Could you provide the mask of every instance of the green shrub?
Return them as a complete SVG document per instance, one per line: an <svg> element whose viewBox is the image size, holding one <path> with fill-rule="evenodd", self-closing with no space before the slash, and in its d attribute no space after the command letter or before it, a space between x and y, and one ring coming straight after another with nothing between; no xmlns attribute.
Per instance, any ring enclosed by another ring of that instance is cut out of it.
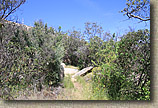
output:
<svg viewBox="0 0 158 108"><path fill-rule="evenodd" d="M125 78L121 85L122 85L121 90L119 91L124 98L124 99L141 100L150 100L150 32L147 30L139 30L136 32L130 32L122 38L119 44L117 62L116 60L118 71L120 72L121 76L124 76Z"/></svg>
<svg viewBox="0 0 158 108"><path fill-rule="evenodd" d="M61 69L60 62L61 64L64 53L64 48L61 43L59 38L63 35L60 33L56 33L54 36L54 30L51 28L47 28L47 25L44 25L40 20L39 22L35 22L35 26L29 30L26 29L25 26L18 26L17 24L11 23L3 23L6 25L0 30L1 32L0 33L2 38L0 50L1 55L0 56L0 86L2 93L2 98L6 99L15 98L14 96L15 92L18 92L24 90L29 87L31 89L36 89L41 90L43 85L49 86L53 86L58 85L61 81L62 80L61 75L62 74Z"/></svg>
<svg viewBox="0 0 158 108"><path fill-rule="evenodd" d="M107 97L111 100L150 100L150 32L147 30L140 30L136 32L129 32L126 36L125 34L119 42L115 42L111 39L106 45L106 49L101 50L97 53L99 58L105 58L98 64L97 62L93 61L99 68L94 68L93 70L94 74L93 83L93 89L94 93L98 95L103 94L101 95ZM106 55L102 55L103 52Z"/></svg>
<svg viewBox="0 0 158 108"><path fill-rule="evenodd" d="M73 31L69 31L67 35L63 36L63 40L62 41L64 45L65 52L63 60L67 65L71 65L80 67L84 67L86 64L86 46L85 48L86 41L82 39L82 36L80 31L74 30Z"/></svg>
<svg viewBox="0 0 158 108"><path fill-rule="evenodd" d="M50 30L52 29L48 29L46 25L45 25L41 22L35 22L35 25L32 31L32 34L35 39L34 45L38 50L39 48L39 52L40 58L37 60L39 60L42 68L41 70L42 70L45 76L44 82L47 84L53 85L57 85L61 80L60 75L61 68L60 64L64 55L64 49L61 42L62 36L63 35L59 33L53 34L55 32Z"/></svg>
<svg viewBox="0 0 158 108"><path fill-rule="evenodd" d="M102 68L100 67L95 67L92 71L94 76L92 80L93 82L92 83L93 97L93 98L98 100L107 99L106 92L106 90L104 82L106 80L104 75L102 73Z"/></svg>

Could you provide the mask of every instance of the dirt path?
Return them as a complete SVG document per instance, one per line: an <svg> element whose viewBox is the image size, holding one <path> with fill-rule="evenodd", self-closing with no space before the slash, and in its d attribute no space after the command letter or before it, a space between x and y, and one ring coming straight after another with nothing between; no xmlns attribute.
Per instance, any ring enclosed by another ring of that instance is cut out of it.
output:
<svg viewBox="0 0 158 108"><path fill-rule="evenodd" d="M74 68L64 68L64 72L65 76L64 80L68 80L68 82L65 82L69 85L70 82L73 86L72 88L67 87L61 88L63 87L57 87L55 91L51 91L50 89L48 90L42 90L42 92L32 93L28 93L31 95L26 94L26 97L24 94L16 99L17 100L88 100L85 96L85 91L88 95L89 93L89 89L87 89L87 84L83 78L84 77L77 77L80 79L72 78L72 74L73 75L78 72L78 69Z"/></svg>
<svg viewBox="0 0 158 108"><path fill-rule="evenodd" d="M85 91L87 91L85 88L84 84L82 83L84 82L83 77L82 77L78 77L80 78L78 79L72 78L72 74L73 75L79 71L77 69L69 68L65 68L65 72L63 73L65 73L65 77L66 77L70 78L71 82L72 82L74 87L72 88L63 88L63 89L62 93L58 96L57 100L86 100L85 93ZM81 79L81 78L82 78L82 82ZM77 80L81 80L79 81Z"/></svg>
<svg viewBox="0 0 158 108"><path fill-rule="evenodd" d="M65 76L67 74L74 74L78 72L78 69L68 68L64 68L64 72Z"/></svg>

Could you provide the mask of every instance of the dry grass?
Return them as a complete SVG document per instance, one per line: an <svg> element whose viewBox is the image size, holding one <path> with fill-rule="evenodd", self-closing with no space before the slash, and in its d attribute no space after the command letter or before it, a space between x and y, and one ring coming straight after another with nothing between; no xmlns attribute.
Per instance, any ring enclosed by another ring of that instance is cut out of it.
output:
<svg viewBox="0 0 158 108"><path fill-rule="evenodd" d="M40 91L36 91L35 94L33 90L29 91L26 91L24 92L15 99L16 100L56 100L57 95L52 91L47 89L43 89L43 90L39 92Z"/></svg>
<svg viewBox="0 0 158 108"><path fill-rule="evenodd" d="M80 76L76 77L75 80L73 79L71 74L67 74L65 77L63 81L64 89L63 87L58 95L54 94L53 93L52 91L44 89L44 90L41 91L43 92L32 93L34 92L27 94L27 98L24 94L17 98L17 100L94 100L98 99L94 95L92 91L92 84L91 79L93 75L94 74L90 73L85 76L86 77ZM77 68L72 66L67 66L70 68L70 67Z"/></svg>
<svg viewBox="0 0 158 108"><path fill-rule="evenodd" d="M73 82L74 88L64 88L63 92L59 95L58 94L57 100L89 100L93 99L90 97L92 97L91 84L86 82L84 78L80 76L79 75L75 81L71 81Z"/></svg>

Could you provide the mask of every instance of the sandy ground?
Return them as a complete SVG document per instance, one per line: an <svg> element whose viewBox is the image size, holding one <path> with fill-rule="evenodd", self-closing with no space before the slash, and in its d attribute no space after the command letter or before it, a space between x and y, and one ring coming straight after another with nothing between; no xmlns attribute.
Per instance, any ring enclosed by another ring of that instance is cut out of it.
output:
<svg viewBox="0 0 158 108"><path fill-rule="evenodd" d="M66 68L64 68L64 72L65 76L67 74L74 74L78 72L78 69Z"/></svg>
<svg viewBox="0 0 158 108"><path fill-rule="evenodd" d="M79 70L78 69L68 68L64 68L64 72L65 76L69 75L67 74L72 75L78 72ZM72 82L76 81L76 79L75 78L71 78Z"/></svg>

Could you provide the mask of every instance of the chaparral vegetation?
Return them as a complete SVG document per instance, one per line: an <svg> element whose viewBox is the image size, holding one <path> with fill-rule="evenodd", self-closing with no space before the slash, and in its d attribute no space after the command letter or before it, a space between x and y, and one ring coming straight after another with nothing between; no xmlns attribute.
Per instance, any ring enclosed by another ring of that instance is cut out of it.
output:
<svg viewBox="0 0 158 108"><path fill-rule="evenodd" d="M10 14L14 12L17 8L25 2L25 0L1 0L0 13L0 98L8 100L25 99L34 99L29 97L39 96L47 97L46 99L53 99L88 100L150 100L150 30L146 29L132 30L120 36L116 33L105 32L102 27L102 26L95 22L86 22L84 32L74 29L64 33L61 26L57 29L47 26L47 24L40 20L35 22L33 28L25 25L12 22L7 20ZM150 20L149 14L140 14L142 10L148 9L149 1L147 0L127 0L127 8L121 11L130 18L135 18L145 22ZM78 75L77 77L73 77L74 73L65 74L66 69L71 69L76 72L90 66L94 67L85 75Z"/></svg>

